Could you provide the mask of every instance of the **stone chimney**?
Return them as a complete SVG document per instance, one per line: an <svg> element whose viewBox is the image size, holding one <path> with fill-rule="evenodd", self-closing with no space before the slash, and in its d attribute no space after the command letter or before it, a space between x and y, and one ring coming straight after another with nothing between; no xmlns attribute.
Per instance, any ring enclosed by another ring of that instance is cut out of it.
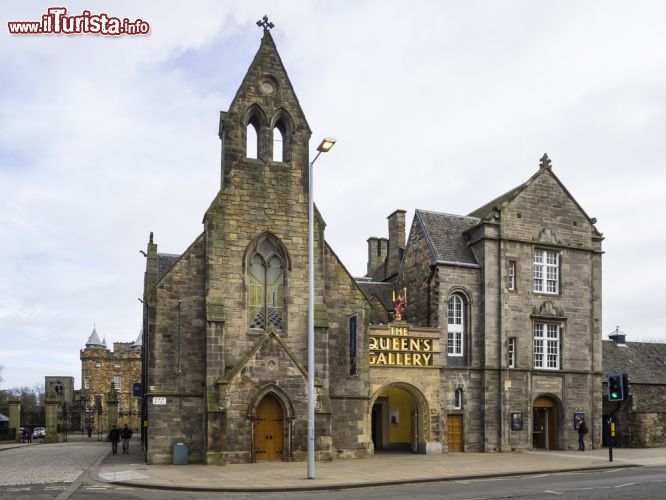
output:
<svg viewBox="0 0 666 500"><path fill-rule="evenodd" d="M367 276L372 276L379 267L384 265L388 252L388 238L370 237L367 241L368 245Z"/></svg>
<svg viewBox="0 0 666 500"><path fill-rule="evenodd" d="M389 236L388 251L386 271L386 278L389 278L397 274L405 247L405 210L398 209L388 216Z"/></svg>

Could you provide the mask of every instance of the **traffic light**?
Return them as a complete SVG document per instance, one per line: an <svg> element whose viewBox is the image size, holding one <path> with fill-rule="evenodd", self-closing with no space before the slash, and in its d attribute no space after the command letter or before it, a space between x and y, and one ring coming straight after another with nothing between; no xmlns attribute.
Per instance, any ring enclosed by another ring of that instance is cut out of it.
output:
<svg viewBox="0 0 666 500"><path fill-rule="evenodd" d="M624 401L627 395L625 392L626 384L625 382L626 376L623 372L617 371L612 372L608 373L608 397L609 401L614 402L612 401L619 402Z"/></svg>

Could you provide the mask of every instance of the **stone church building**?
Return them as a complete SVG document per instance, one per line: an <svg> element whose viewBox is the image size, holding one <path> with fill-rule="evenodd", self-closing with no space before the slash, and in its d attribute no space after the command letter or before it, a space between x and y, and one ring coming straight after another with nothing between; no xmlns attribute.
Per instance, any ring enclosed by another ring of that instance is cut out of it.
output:
<svg viewBox="0 0 666 500"><path fill-rule="evenodd" d="M601 233L555 175L545 154L536 173L522 185L465 216L417 210L407 238L404 210L397 210L388 217L388 238L370 237L367 277L353 278L325 240L323 215L315 214L315 316L316 458L363 457L385 450L435 454L458 451L501 451L526 448L567 449L575 446L574 413L585 413L594 445L600 445L601 399ZM304 460L306 449L308 171L311 131L269 31L265 30L260 47L227 111L221 113L219 131L222 143L221 188L204 215L202 233L179 255L160 253L151 232L146 254L143 369L145 438L148 463L170 463L174 441L187 443L190 461L214 464L268 460Z"/></svg>

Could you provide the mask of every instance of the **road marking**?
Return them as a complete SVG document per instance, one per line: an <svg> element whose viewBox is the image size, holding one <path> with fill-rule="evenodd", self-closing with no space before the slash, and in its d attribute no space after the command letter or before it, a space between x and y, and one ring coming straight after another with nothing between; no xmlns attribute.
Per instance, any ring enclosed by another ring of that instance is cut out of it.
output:
<svg viewBox="0 0 666 500"><path fill-rule="evenodd" d="M619 485L616 485L615 488L619 488L623 487L628 486L639 484L640 483L631 482L633 483L627 483Z"/></svg>
<svg viewBox="0 0 666 500"><path fill-rule="evenodd" d="M102 453L94 463L86 469L82 471L78 476L75 481L70 484L68 488L58 495L55 500L66 500L73 495L76 490L80 487L87 472L101 464L111 451L107 449L106 452Z"/></svg>
<svg viewBox="0 0 666 500"><path fill-rule="evenodd" d="M563 493L557 491L551 490L545 490L544 493L547 493L557 495L562 495Z"/></svg>
<svg viewBox="0 0 666 500"><path fill-rule="evenodd" d="M32 489L29 487L24 487L20 488L8 488L7 491L17 492L18 491L29 491Z"/></svg>

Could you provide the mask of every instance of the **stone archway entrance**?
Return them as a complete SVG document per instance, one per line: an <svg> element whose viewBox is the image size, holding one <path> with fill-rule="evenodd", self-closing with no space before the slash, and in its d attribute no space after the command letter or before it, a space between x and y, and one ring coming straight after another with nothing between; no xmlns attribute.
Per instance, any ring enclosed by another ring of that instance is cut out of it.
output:
<svg viewBox="0 0 666 500"><path fill-rule="evenodd" d="M371 407L371 433L375 452L390 451L399 451L417 453L425 453L430 431L428 419L426 417L429 413L427 403L419 390L409 384L395 383L383 387L375 393Z"/></svg>
<svg viewBox="0 0 666 500"><path fill-rule="evenodd" d="M540 449L555 450L559 449L559 416L560 410L559 403L554 399L547 396L542 396L534 400L533 406L532 433L533 438L532 442L534 448Z"/></svg>

